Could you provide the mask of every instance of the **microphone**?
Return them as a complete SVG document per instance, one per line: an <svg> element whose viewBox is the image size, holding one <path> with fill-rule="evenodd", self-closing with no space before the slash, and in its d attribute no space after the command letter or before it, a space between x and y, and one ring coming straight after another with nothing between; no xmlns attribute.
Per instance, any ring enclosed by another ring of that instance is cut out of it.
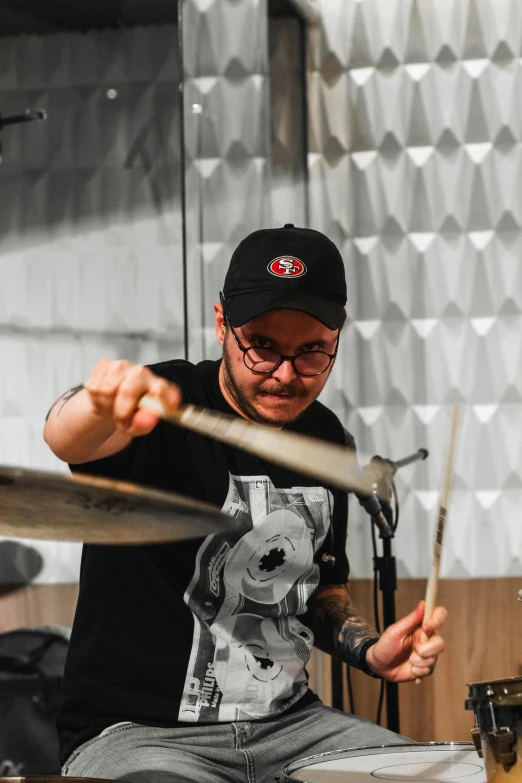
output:
<svg viewBox="0 0 522 783"><path fill-rule="evenodd" d="M14 115L7 117L3 117L0 113L0 129L8 125L17 124L34 121L44 121L47 119L47 115L45 111L41 109L33 111L27 109L22 115Z"/></svg>
<svg viewBox="0 0 522 783"><path fill-rule="evenodd" d="M371 479L372 469L372 463L379 465L380 475L378 473L374 484L374 492L370 495L365 495L355 492L354 493L362 507L366 510L378 528L382 538L393 538L393 532L383 512L377 491L377 484L378 478L382 478L384 474L383 467L388 471L388 478L392 478L399 469L418 460L423 460L427 458L429 454L428 450L424 448L419 448L417 452L395 461L381 457L377 455L371 458L369 465L363 468L363 472L368 472Z"/></svg>

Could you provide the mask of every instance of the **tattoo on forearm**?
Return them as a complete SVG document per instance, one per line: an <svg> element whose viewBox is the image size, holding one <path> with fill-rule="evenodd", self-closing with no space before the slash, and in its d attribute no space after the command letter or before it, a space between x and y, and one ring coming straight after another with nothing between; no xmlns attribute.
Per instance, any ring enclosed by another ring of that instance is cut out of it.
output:
<svg viewBox="0 0 522 783"><path fill-rule="evenodd" d="M58 416L66 403L73 397L80 392L84 388L84 384L79 384L69 390L57 400L53 404L49 410L46 416L46 421L48 420L50 415L53 410L60 402L62 403L59 408L56 415Z"/></svg>
<svg viewBox="0 0 522 783"><path fill-rule="evenodd" d="M353 666L360 667L359 653L363 644L370 639L374 639L379 635L359 617L352 602L346 585L327 585L319 587L309 601L305 622L313 630L316 646L320 649L337 657Z"/></svg>

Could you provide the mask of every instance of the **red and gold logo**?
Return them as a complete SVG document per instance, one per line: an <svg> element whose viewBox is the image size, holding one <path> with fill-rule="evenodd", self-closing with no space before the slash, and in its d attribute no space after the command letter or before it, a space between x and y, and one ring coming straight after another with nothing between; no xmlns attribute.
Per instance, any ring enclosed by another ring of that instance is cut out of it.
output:
<svg viewBox="0 0 522 783"><path fill-rule="evenodd" d="M267 268L270 273L276 276L286 278L293 278L304 275L307 270L305 264L300 259L289 256L281 256L283 257L278 257L271 261Z"/></svg>

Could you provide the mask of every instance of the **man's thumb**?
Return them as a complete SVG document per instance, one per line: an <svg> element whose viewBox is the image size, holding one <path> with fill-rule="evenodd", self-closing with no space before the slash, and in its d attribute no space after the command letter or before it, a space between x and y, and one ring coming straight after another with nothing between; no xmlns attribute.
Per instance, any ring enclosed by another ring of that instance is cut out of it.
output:
<svg viewBox="0 0 522 783"><path fill-rule="evenodd" d="M424 614L425 603L422 599L414 610L400 620L396 622L395 627L397 632L401 634L407 634L413 632L422 625Z"/></svg>

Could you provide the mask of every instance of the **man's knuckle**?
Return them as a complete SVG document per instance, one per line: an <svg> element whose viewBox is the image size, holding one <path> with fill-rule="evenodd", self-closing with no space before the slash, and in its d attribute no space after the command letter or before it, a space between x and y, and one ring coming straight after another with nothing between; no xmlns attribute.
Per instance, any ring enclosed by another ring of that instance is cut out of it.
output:
<svg viewBox="0 0 522 783"><path fill-rule="evenodd" d="M137 365L133 365L126 374L121 383L120 387L124 392L129 393L138 388L142 388L145 375L143 371L147 368Z"/></svg>
<svg viewBox="0 0 522 783"><path fill-rule="evenodd" d="M97 392L102 396L108 398L112 398L116 391L117 385L113 379L109 378L103 378L99 383L97 387Z"/></svg>
<svg viewBox="0 0 522 783"><path fill-rule="evenodd" d="M129 375L133 377L138 377L149 372L146 367L140 364L130 364L129 369Z"/></svg>
<svg viewBox="0 0 522 783"><path fill-rule="evenodd" d="M133 367L132 363L127 360L123 359L119 359L121 360L116 360L114 363L114 368L118 371L127 371Z"/></svg>

